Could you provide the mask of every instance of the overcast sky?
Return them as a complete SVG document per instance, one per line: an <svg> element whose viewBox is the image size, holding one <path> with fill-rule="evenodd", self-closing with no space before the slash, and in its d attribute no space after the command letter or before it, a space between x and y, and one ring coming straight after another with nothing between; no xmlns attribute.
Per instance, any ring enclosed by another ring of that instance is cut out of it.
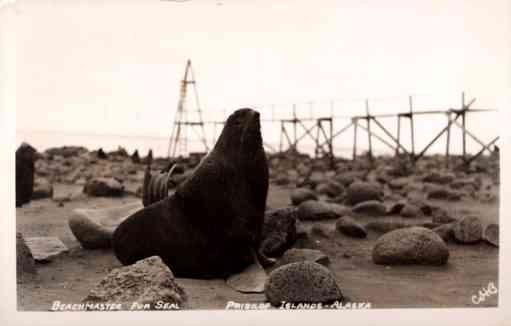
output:
<svg viewBox="0 0 511 326"><path fill-rule="evenodd" d="M17 129L168 136L178 98L179 84L188 57L193 63L202 107L208 119L217 117L213 110L231 110L248 105L317 101L326 103L333 99L357 99L368 97L403 96L379 101L388 105L374 105L374 112L406 110L408 94L423 94L423 106L457 105L461 89L478 98L477 106L498 108L510 88L511 68L511 6L507 0L360 1L239 0L141 1L26 1L15 3L10 27L16 32L16 67ZM355 104L340 104L335 107L338 114L362 113L362 100ZM496 119L472 122L475 129ZM315 113L321 115L328 106L318 104ZM289 112L289 106L279 106L278 110Z"/></svg>

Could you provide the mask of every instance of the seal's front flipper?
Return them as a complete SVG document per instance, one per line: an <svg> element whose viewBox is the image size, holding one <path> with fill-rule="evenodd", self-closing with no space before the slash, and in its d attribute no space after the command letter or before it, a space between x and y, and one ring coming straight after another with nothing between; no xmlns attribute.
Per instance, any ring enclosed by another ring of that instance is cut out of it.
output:
<svg viewBox="0 0 511 326"><path fill-rule="evenodd" d="M227 284L234 289L239 292L246 293L260 293L264 292L264 286L267 278L267 274L259 262L257 255L255 251L253 251L254 263L250 265L246 268L240 273L232 275L226 280Z"/></svg>

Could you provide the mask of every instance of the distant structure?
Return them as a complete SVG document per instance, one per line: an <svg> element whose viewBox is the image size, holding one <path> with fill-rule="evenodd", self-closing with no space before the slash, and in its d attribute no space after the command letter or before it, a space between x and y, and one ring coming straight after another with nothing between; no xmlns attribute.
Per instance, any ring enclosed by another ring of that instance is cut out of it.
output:
<svg viewBox="0 0 511 326"><path fill-rule="evenodd" d="M174 158L180 155L184 155L188 153L188 146L191 141L198 141L203 147L205 153L209 150L207 143L199 100L196 84L192 67L191 60L187 60L184 76L181 82L180 95L174 121L171 136L169 141L168 156ZM195 105L191 105L187 98L189 85L193 86L193 95L192 99ZM194 140L190 139L190 135L189 130L193 130Z"/></svg>

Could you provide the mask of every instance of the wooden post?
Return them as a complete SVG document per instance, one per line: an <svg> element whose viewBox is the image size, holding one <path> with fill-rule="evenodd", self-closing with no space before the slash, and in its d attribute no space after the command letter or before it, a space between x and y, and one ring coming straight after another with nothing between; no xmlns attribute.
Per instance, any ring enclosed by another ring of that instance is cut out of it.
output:
<svg viewBox="0 0 511 326"><path fill-rule="evenodd" d="M371 120L369 112L369 102L367 98L365 102L366 106L366 116L368 135L368 141L369 149L368 153L369 155L369 159L371 160L373 159L372 146L372 137L370 125L370 120Z"/></svg>
<svg viewBox="0 0 511 326"><path fill-rule="evenodd" d="M396 147L395 156L397 156L399 155L400 143L401 125L401 117L399 114L397 117L397 140L398 146Z"/></svg>
<svg viewBox="0 0 511 326"><path fill-rule="evenodd" d="M414 128L414 122L413 105L413 101L412 96L409 96L409 108L410 120L411 144L411 148L412 158L415 157L415 140L414 133L415 135Z"/></svg>
<svg viewBox="0 0 511 326"><path fill-rule="evenodd" d="M353 118L354 134L353 151L353 155L352 159L355 160L357 155L357 138L358 120L357 118Z"/></svg>
<svg viewBox="0 0 511 326"><path fill-rule="evenodd" d="M465 94L466 93L462 92L462 98L461 96L462 106L462 150L463 160L467 159L466 158L466 113L465 98Z"/></svg>
<svg viewBox="0 0 511 326"><path fill-rule="evenodd" d="M451 113L449 112L447 113L448 123L447 131L446 148L446 166L450 165L449 164L450 150L450 140L451 128L450 124L451 118Z"/></svg>
<svg viewBox="0 0 511 326"><path fill-rule="evenodd" d="M297 123L296 110L296 106L297 105L293 104L293 126L294 148L295 152L297 149Z"/></svg>

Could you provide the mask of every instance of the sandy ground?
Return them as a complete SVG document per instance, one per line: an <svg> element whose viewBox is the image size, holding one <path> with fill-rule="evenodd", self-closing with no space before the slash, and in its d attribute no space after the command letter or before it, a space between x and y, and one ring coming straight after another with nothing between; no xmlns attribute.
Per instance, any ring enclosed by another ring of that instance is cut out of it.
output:
<svg viewBox="0 0 511 326"><path fill-rule="evenodd" d="M330 266L345 296L352 302L369 302L373 308L438 307L485 307L498 305L498 295L493 295L477 305L472 302L472 296L492 282L498 287L498 269L499 249L484 242L473 245L462 245L449 243L450 257L447 265L439 267L423 266L376 266L371 259L371 250L379 234L369 233L368 239L352 239L334 231L335 220L329 221L303 223L309 228L314 224L322 224L328 231L326 236L312 235L317 247L327 254L331 261ZM47 264L37 264L38 274L34 279L24 279L18 282L18 310L47 311L55 300L67 303L76 303L86 296L89 290L111 270L121 265L110 250L83 250L68 228L67 221L73 208L97 208L113 206L140 200L135 197L127 196L119 199L103 198L80 198L67 203L61 208L52 199L37 200L17 210L17 228L25 237L38 236L57 236L70 248L68 253ZM264 294L242 294L232 289L222 280L177 279L189 295L190 306L195 309L224 309L228 301L245 302L261 302L265 300ZM485 223L498 222L498 203L485 203L465 200L457 203L438 201L431 201L458 215L472 213L479 215ZM289 205L289 189L271 186L267 205L273 208ZM413 219L418 222L428 222L430 218ZM359 219L364 223L374 218L367 217ZM390 216L383 219L402 219Z"/></svg>

